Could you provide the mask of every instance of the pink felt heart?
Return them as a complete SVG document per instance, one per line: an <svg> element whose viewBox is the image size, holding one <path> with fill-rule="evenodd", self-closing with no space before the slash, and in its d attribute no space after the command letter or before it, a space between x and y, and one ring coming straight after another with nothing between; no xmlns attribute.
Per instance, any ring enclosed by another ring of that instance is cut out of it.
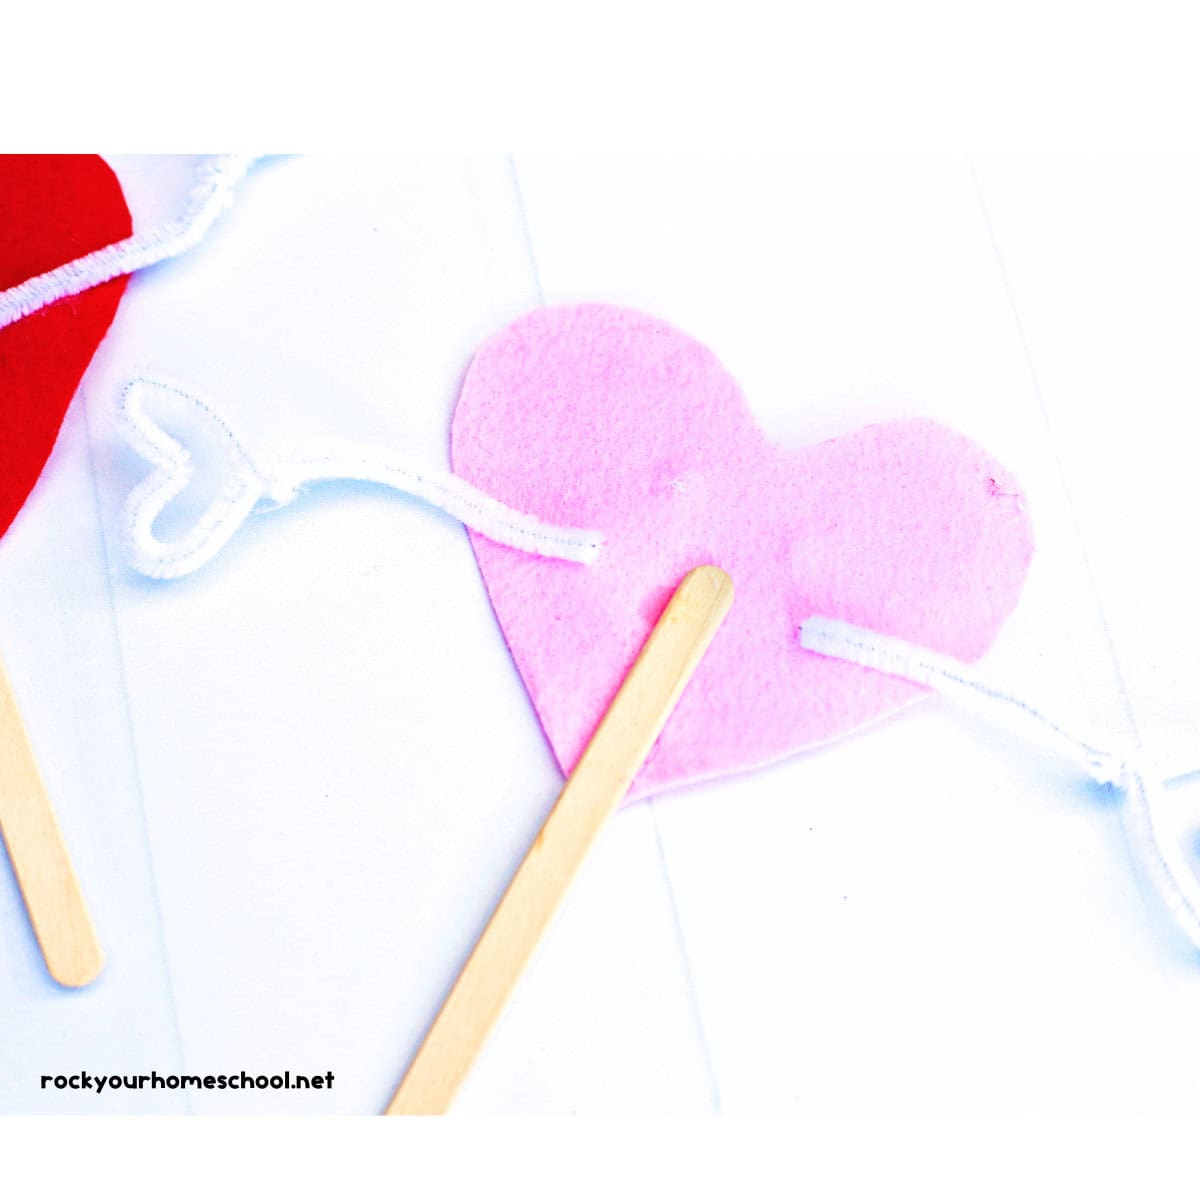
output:
<svg viewBox="0 0 1200 1200"><path fill-rule="evenodd" d="M465 378L453 421L452 456L456 472L509 504L553 522L602 530L607 540L598 561L589 567L541 559L473 536L473 545L500 624L560 766L569 772L677 583L695 564L716 563L731 574L737 591L732 609L630 794L642 795L684 782L750 768L845 734L923 694L912 684L799 649L796 626L814 613L844 619L971 661L985 652L1018 598L1032 554L1032 531L1018 487L1007 471L973 442L928 420L898 420L794 451L773 447L756 426L736 383L707 347L663 322L637 312L599 305L534 310L482 346Z"/></svg>

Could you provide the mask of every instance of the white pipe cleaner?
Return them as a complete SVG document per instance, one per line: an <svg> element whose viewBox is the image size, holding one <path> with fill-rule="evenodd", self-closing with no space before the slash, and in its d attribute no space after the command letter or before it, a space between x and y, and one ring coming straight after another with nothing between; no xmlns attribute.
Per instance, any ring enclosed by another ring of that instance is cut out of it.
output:
<svg viewBox="0 0 1200 1200"><path fill-rule="evenodd" d="M151 265L185 253L201 241L221 212L232 202L234 191L258 156L219 155L208 158L198 167L197 181L181 214L160 225L99 249L0 292L0 329L50 304Z"/></svg>
<svg viewBox="0 0 1200 1200"><path fill-rule="evenodd" d="M831 618L815 616L804 621L799 628L799 643L804 649L893 675L938 691L985 715L1011 724L1014 718L1028 732L1033 732L1076 763L1096 781L1122 789L1126 797L1126 832L1135 856L1176 921L1195 947L1200 950L1200 884L1173 837L1163 830L1159 818L1164 784L1200 770L1200 763L1187 770L1177 770L1167 779L1139 756L1113 753L1075 736L1027 702L1003 690L957 660L895 638Z"/></svg>
<svg viewBox="0 0 1200 1200"><path fill-rule="evenodd" d="M580 563L594 562L604 539L599 533L553 525L510 507L453 474L392 450L349 444L322 447L321 452L268 459L249 451L227 422L204 402L172 386L137 378L124 387L118 410L118 426L129 444L156 469L128 495L123 515L129 559L137 571L160 580L181 577L204 565L224 546L262 499L281 507L297 497L307 483L348 480L376 483L413 496L439 508L493 541L544 557ZM158 393L185 400L212 425L228 453L228 468L214 500L184 534L172 541L163 541L154 532L155 522L168 504L186 489L194 474L191 453L160 426L146 405Z"/></svg>

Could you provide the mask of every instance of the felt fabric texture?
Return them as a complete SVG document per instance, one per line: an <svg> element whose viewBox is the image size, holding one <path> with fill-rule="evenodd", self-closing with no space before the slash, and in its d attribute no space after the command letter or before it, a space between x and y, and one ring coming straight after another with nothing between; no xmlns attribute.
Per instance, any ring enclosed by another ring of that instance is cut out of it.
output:
<svg viewBox="0 0 1200 1200"><path fill-rule="evenodd" d="M126 279L117 278L0 328L0 537L6 532L39 477L51 451L68 404L116 312ZM0 290L7 289L129 235L133 224L117 177L100 157L89 155L0 155Z"/></svg>
<svg viewBox="0 0 1200 1200"><path fill-rule="evenodd" d="M464 380L452 423L452 457L455 471L504 502L560 524L599 529L606 543L596 563L586 566L541 560L471 535L496 615L562 771L570 771L677 583L695 565L714 562L732 575L736 591L732 609L630 792L631 798L694 780L746 769L839 737L925 694L910 682L806 651L797 644L796 628L813 615L844 619L971 662L984 653L1017 600L1033 553L1032 530L1019 487L1000 464L969 439L925 419L897 420L795 451L774 448L757 428L736 382L702 343L650 316L602 304L535 310L498 333L477 352Z"/></svg>
<svg viewBox="0 0 1200 1200"><path fill-rule="evenodd" d="M219 155L206 158L197 172L197 181L183 210L165 223L111 243L34 276L11 288L0 288L0 329L64 298L79 294L101 284L186 252L202 240L221 212L231 204L236 186L255 161L255 156Z"/></svg>

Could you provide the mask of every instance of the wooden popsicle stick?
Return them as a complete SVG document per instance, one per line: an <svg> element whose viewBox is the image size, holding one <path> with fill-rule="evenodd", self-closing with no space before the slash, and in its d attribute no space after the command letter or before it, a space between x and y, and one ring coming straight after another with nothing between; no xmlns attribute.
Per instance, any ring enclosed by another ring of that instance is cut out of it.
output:
<svg viewBox="0 0 1200 1200"><path fill-rule="evenodd" d="M17 703L3 666L0 662L0 829L48 970L55 980L68 987L82 987L95 979L103 967L103 956L57 821L34 758Z"/></svg>
<svg viewBox="0 0 1200 1200"><path fill-rule="evenodd" d="M727 574L712 565L694 568L681 582L584 751L538 835L513 878L427 1034L386 1111L388 1115L441 1114L447 1110L597 835L632 783L733 601L733 585Z"/></svg>

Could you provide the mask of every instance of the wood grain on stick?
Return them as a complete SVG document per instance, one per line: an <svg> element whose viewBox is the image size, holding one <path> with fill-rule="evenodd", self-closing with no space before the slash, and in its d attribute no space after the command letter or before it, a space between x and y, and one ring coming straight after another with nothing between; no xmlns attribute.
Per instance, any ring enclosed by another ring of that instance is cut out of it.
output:
<svg viewBox="0 0 1200 1200"><path fill-rule="evenodd" d="M714 566L694 568L681 582L584 751L538 835L508 887L411 1064L387 1110L388 1115L439 1114L447 1110L601 828L627 792L733 601L731 578Z"/></svg>
<svg viewBox="0 0 1200 1200"><path fill-rule="evenodd" d="M96 978L103 966L103 956L48 795L42 782L16 701L2 664L0 664L0 828L44 959L52 977L67 987L82 987Z"/></svg>

